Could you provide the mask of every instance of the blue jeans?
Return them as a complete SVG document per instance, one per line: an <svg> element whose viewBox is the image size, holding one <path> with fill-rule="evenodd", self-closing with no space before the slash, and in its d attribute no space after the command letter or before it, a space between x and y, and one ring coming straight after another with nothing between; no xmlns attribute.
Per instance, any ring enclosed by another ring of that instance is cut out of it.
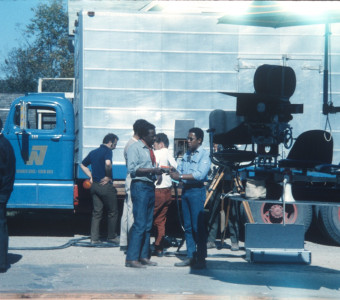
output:
<svg viewBox="0 0 340 300"><path fill-rule="evenodd" d="M8 251L8 230L7 225L6 208L7 202L9 198L9 196L5 195L0 195L0 269L7 269L8 265L7 259Z"/></svg>
<svg viewBox="0 0 340 300"><path fill-rule="evenodd" d="M131 184L131 195L133 206L133 212L134 220L129 237L128 249L127 252L126 260L138 260L141 258L149 258L150 239L150 235L153 221L153 213L155 201L155 188L153 182L135 181L133 180Z"/></svg>
<svg viewBox="0 0 340 300"><path fill-rule="evenodd" d="M207 256L207 237L204 216L204 204L206 197L206 191L204 187L202 188L197 188L183 189L182 194L182 208L184 223L185 236L187 248L187 258L197 258L197 260L204 260Z"/></svg>

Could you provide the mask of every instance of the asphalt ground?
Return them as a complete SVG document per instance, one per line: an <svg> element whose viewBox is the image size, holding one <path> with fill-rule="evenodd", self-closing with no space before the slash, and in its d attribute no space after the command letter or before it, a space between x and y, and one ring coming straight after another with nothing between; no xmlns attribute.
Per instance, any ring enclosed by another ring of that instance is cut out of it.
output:
<svg viewBox="0 0 340 300"><path fill-rule="evenodd" d="M193 270L187 267L182 268L174 267L174 263L185 257L185 246L177 253L177 247L170 247L166 257L151 257L158 263L158 267L149 267L143 270L124 267L125 255L118 247L86 247L87 240L81 240L82 246L77 245L57 250L9 250L10 269L5 273L0 273L0 299L145 299L249 299L340 299L340 254L339 247L325 242L314 231L306 235L305 249L312 251L312 261L311 265L274 263L270 264L249 263L245 259L245 253L242 241L240 251L231 252L229 238L221 249L208 249L207 270ZM88 217L71 218L67 215L29 214L9 217L10 239L10 247L51 247L63 245L73 238L86 238L89 228Z"/></svg>

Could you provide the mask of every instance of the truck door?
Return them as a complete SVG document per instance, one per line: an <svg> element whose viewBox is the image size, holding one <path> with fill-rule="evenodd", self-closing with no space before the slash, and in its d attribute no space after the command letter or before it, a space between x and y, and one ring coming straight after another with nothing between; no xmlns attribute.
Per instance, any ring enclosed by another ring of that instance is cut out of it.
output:
<svg viewBox="0 0 340 300"><path fill-rule="evenodd" d="M9 116L9 123L13 124L6 129L8 138L13 146L16 156L16 181L14 191L9 202L9 208L13 203L14 207L31 207L50 208L52 207L69 208L73 207L73 173L74 139L73 111L71 103L67 104L69 101L64 98L52 100L52 97L37 94L27 96L20 99L12 107ZM23 192L25 196L23 200Z"/></svg>

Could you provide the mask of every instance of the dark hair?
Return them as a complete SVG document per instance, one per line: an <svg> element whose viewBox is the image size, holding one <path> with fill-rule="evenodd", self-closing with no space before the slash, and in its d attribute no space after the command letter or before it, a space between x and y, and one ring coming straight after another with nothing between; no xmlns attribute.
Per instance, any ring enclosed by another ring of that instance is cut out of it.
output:
<svg viewBox="0 0 340 300"><path fill-rule="evenodd" d="M189 128L189 133L194 133L197 139L201 139L203 143L204 134L203 130L201 128L195 127L190 129Z"/></svg>
<svg viewBox="0 0 340 300"><path fill-rule="evenodd" d="M149 134L149 130L155 130L155 126L152 124L146 121L146 123L141 125L141 126L137 132L138 136L141 138L145 137Z"/></svg>
<svg viewBox="0 0 340 300"><path fill-rule="evenodd" d="M138 134L139 128L147 123L147 121L143 119L138 119L138 121L137 119L133 125L133 129L135 134Z"/></svg>
<svg viewBox="0 0 340 300"><path fill-rule="evenodd" d="M3 127L3 123L1 117L0 119L0 131L1 131Z"/></svg>
<svg viewBox="0 0 340 300"><path fill-rule="evenodd" d="M169 140L166 134L162 133L158 133L157 135L156 133L156 138L155 142L159 143L162 142L163 142L165 147L168 148L169 144Z"/></svg>
<svg viewBox="0 0 340 300"><path fill-rule="evenodd" d="M110 142L114 143L115 140L119 141L117 140L119 140L118 136L114 135L116 134L110 133L106 135L103 140L103 144L106 144Z"/></svg>

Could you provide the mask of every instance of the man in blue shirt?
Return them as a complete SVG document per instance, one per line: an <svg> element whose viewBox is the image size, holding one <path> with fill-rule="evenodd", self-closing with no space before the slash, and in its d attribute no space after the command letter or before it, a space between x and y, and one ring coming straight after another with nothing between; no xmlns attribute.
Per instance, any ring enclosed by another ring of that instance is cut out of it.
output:
<svg viewBox="0 0 340 300"><path fill-rule="evenodd" d="M178 172L171 172L170 176L172 179L183 182L182 197L182 210L184 222L184 226L187 249L187 258L181 262L175 264L175 266L190 266L196 269L201 269L206 267L205 259L207 255L206 232L204 217L204 204L206 197L206 190L204 186L204 181L206 181L208 173L210 169L211 161L209 156L209 152L202 148L202 144L204 136L202 129L195 127L189 130L188 139L187 137L189 150L184 155L178 167Z"/></svg>
<svg viewBox="0 0 340 300"><path fill-rule="evenodd" d="M118 218L117 191L113 185L112 178L112 152L116 147L118 141L118 137L115 134L111 133L104 136L103 143L99 148L92 150L82 162L80 166L86 175L90 178L91 186L91 192L93 203L93 207L91 225L91 243L96 244L100 243L100 224L102 219L104 206L107 208L107 220L108 232L107 241L115 243L119 243L119 238L116 233L116 229ZM92 171L87 167L91 164Z"/></svg>
<svg viewBox="0 0 340 300"><path fill-rule="evenodd" d="M154 183L156 179L156 175L162 175L162 170L156 166L156 159L152 147L155 140L155 126L148 122L142 125L139 129L138 135L140 139L129 147L127 153L127 166L132 180L130 189L133 206L133 211L134 221L130 233L125 265L126 267L143 268L146 266L153 266L158 265L150 260L150 236L153 219L153 213L155 201L155 187Z"/></svg>

